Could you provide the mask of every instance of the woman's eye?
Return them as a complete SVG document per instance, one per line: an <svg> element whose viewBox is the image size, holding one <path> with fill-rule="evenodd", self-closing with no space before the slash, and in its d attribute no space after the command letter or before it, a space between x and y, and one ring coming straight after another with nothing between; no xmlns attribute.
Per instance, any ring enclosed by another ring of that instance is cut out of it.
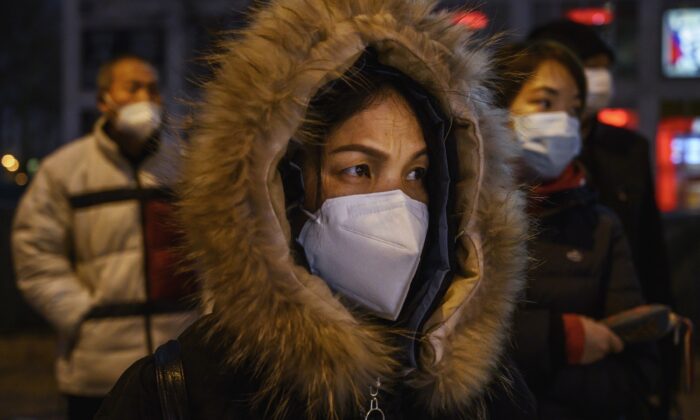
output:
<svg viewBox="0 0 700 420"><path fill-rule="evenodd" d="M414 169L409 172L407 176L407 180L411 181L415 181L423 179L425 176L427 171L426 168L419 167Z"/></svg>
<svg viewBox="0 0 700 420"><path fill-rule="evenodd" d="M550 109L552 107L552 103L550 100L546 99L543 99L536 101L536 103L541 109L546 110Z"/></svg>
<svg viewBox="0 0 700 420"><path fill-rule="evenodd" d="M344 174L356 177L368 177L369 179L370 173L369 166L365 164L357 165L347 168L342 171Z"/></svg>

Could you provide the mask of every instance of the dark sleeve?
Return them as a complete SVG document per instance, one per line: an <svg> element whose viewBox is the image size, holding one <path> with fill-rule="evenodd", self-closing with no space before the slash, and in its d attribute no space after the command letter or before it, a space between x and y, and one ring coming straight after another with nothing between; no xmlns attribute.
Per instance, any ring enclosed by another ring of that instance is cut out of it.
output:
<svg viewBox="0 0 700 420"><path fill-rule="evenodd" d="M96 415L94 420L121 419L130 419L157 420L162 418L156 385L154 361L152 355L136 362L126 370L106 397L100 409Z"/></svg>
<svg viewBox="0 0 700 420"><path fill-rule="evenodd" d="M537 307L533 305L523 304L519 308L514 317L514 346L513 357L519 367L532 386L537 386L537 381L545 381L566 362L564 326L561 313L547 308Z"/></svg>
<svg viewBox="0 0 700 420"><path fill-rule="evenodd" d="M608 258L606 262L607 272L604 280L605 294L605 301L604 316L608 316L645 303L634 267L630 250L619 219L612 212L603 207L599 207L602 220L609 225L610 244Z"/></svg>

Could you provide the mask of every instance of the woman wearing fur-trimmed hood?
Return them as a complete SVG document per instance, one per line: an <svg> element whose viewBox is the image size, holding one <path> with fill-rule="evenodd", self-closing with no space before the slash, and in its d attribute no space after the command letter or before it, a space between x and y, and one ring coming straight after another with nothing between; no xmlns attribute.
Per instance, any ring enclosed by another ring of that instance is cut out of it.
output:
<svg viewBox="0 0 700 420"><path fill-rule="evenodd" d="M184 374L186 404L169 400L158 353L133 365L114 388L97 418L158 418L180 406L194 418L358 418L383 412L387 418L518 418L529 413L529 394L504 357L513 306L521 287L525 262L523 200L513 181L508 164L515 147L502 112L492 107L486 85L490 59L478 42L446 12L436 12L434 1L364 0L278 0L258 11L238 39L226 43L196 119L191 148L186 158L179 213L189 241L189 252L212 298L213 312L187 331L159 356L172 356ZM394 167L401 176L389 176Z"/></svg>

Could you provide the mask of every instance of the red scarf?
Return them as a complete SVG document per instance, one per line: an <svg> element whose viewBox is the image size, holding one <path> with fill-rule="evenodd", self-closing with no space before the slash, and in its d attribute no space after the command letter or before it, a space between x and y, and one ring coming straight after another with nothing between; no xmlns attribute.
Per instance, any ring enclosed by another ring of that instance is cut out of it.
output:
<svg viewBox="0 0 700 420"><path fill-rule="evenodd" d="M558 178L548 183L542 184L533 188L533 195L540 197L546 197L557 192L580 187L586 184L585 176L585 172L581 166L573 162L569 164Z"/></svg>

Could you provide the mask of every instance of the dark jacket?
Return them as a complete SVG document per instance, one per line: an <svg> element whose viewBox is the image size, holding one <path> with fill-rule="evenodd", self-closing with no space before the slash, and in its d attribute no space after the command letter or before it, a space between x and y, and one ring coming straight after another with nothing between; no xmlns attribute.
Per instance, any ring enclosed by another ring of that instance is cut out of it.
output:
<svg viewBox="0 0 700 420"><path fill-rule="evenodd" d="M225 349L207 342L205 336L210 318L204 318L187 330L179 339L182 349L182 357L187 385L189 412L192 419L258 419L269 418L271 412L266 412L268 401L262 401L256 406L251 396L258 395L263 384L250 369L235 369L225 364ZM488 386L484 407L460 413L433 415L417 404L409 388L403 387L379 393L378 404L388 419L467 419L478 418L480 409L491 419L534 419L535 415L532 397L519 372L514 368L509 360L505 360L499 373L507 381L497 380ZM156 383L153 357L148 357L136 363L124 374L111 393L96 419L162 419L162 415ZM285 419L305 419L305 410L310 407L307 402L296 400L290 402ZM347 419L364 418L363 414L359 411L346 416Z"/></svg>
<svg viewBox="0 0 700 420"><path fill-rule="evenodd" d="M648 303L672 304L670 274L661 217L656 205L654 181L649 154L649 143L645 138L633 131L601 123L595 122L589 135L584 141L584 146L580 159L590 174L590 185L598 192L600 203L614 211L620 219L629 244L643 294Z"/></svg>
<svg viewBox="0 0 700 420"><path fill-rule="evenodd" d="M600 319L643 303L642 297L622 229L614 213L596 203L594 193L586 186L554 193L536 204L537 208L533 212L538 221L537 234L529 243L533 260L524 301L515 317L515 358L538 401L541 419L618 419L623 413L634 419L645 418L645 400L655 386L658 376L654 350L648 346L627 346L621 354L608 356L598 362L585 365L567 365L565 350L565 336L562 315L566 313L584 315L593 319Z"/></svg>
<svg viewBox="0 0 700 420"><path fill-rule="evenodd" d="M437 1L373 0L275 0L265 3L241 35L223 45L194 122L190 149L186 154L179 210L192 259L215 308L207 324L183 339L188 383L197 415L203 415L208 398L217 410L233 403L231 413L254 418L261 413L248 411L255 400L267 411L263 417L281 419L355 418L370 406L369 390L380 377L384 390L395 389L400 410L387 401L388 411L399 416L430 412L434 418L497 417L500 405L489 400L510 401L504 354L514 308L525 276L527 223L523 201L508 164L515 157L517 145L507 127L506 112L493 108L487 87L489 59L481 41L473 40L466 28L455 25L449 12L433 13ZM426 184L430 221L421 263L397 324L378 322L344 305L322 278L314 275L296 258L287 210L292 207L279 163L296 144L293 140L313 97L356 63L355 71L380 64L410 80L411 102L429 103L415 114L422 122L430 163ZM130 370L108 398L98 418L139 418L137 408L157 404L140 386L153 387L148 359ZM223 374L218 385L212 385L211 372ZM210 411L206 416L219 417L226 414Z"/></svg>

